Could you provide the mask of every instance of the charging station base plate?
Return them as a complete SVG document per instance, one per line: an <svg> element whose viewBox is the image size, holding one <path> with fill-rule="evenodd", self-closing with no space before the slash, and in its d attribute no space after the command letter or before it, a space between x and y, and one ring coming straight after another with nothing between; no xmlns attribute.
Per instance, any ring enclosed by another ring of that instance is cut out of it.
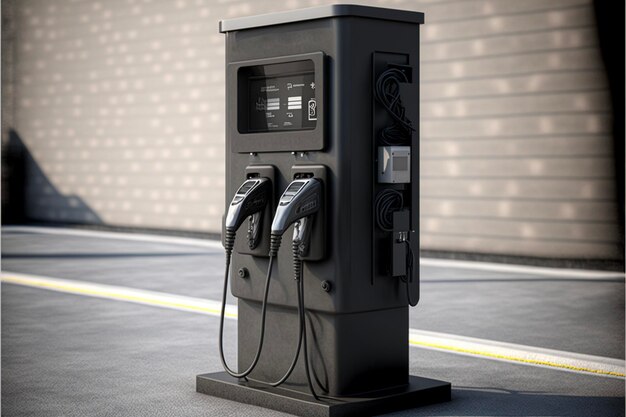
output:
<svg viewBox="0 0 626 417"><path fill-rule="evenodd" d="M196 380L196 392L205 394L301 416L329 417L373 415L408 409L451 400L451 384L447 382L413 376L409 376L409 383L405 386L371 393L356 397L342 397L338 400L326 400L316 401L312 396L292 390L271 387L265 384L250 380L246 381L233 378L224 372L197 375Z"/></svg>

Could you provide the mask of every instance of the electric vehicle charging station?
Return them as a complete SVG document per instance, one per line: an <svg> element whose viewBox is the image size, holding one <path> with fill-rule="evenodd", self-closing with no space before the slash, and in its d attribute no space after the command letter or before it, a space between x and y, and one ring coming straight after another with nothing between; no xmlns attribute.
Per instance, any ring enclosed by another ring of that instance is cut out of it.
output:
<svg viewBox="0 0 626 417"><path fill-rule="evenodd" d="M224 298L229 278L232 292L238 300L238 329L237 372L226 361L222 346L223 316L220 328L220 352L226 372L197 375L198 392L301 415L364 415L385 412L450 400L450 383L409 375L408 310L419 298L419 27L424 21L423 13L350 5L328 6L221 21L219 30L226 35L226 205L223 234L227 257Z"/></svg>

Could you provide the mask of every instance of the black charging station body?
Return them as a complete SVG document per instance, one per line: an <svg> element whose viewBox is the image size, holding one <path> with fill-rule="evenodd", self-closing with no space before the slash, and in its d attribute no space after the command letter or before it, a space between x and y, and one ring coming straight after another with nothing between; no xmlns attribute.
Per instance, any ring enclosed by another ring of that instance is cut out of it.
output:
<svg viewBox="0 0 626 417"><path fill-rule="evenodd" d="M315 177L323 182L324 206L312 226L310 258L304 258L303 277L311 370L319 393L339 400L316 401L309 397L302 357L290 379L280 388L265 387L264 382L278 380L289 366L298 338L297 295L290 244L293 226L283 235L283 244L275 261L269 297L265 344L258 364L247 380L236 380L222 373L198 375L197 391L303 415L362 415L450 400L450 383L409 376L409 349L407 285L393 275L406 274L414 298L419 296L419 266L407 270L400 261L407 256L406 247L397 241L400 224L413 245L417 265L419 252L419 31L424 18L422 13L348 5L337 5L222 21L219 28L226 36L226 197L227 205L244 179L259 176L271 178L276 202L292 179ZM247 368L256 351L264 283L268 262L269 233L254 250L248 247L246 226L239 229L232 259L232 293L238 300L238 368ZM393 120L375 98L376 79L390 67L402 71L407 80L399 85L402 104L415 129L409 134L410 164L410 183L379 183L378 176L379 132ZM381 189L399 190L404 198L404 215L395 215L393 232L383 231L376 225L375 200ZM264 214L266 223L274 211L270 207ZM248 271L239 278L238 270Z"/></svg>

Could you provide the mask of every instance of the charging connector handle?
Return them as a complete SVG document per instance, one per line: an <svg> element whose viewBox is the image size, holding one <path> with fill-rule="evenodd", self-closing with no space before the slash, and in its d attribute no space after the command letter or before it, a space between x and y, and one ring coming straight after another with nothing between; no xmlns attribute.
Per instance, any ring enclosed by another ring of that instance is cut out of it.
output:
<svg viewBox="0 0 626 417"><path fill-rule="evenodd" d="M229 206L225 222L225 226L226 230L238 230L242 223L250 216L261 211L265 208L271 197L271 181L267 178L262 177L247 180L241 186L235 194Z"/></svg>
<svg viewBox="0 0 626 417"><path fill-rule="evenodd" d="M275 214L271 229L271 235L278 236L284 234L288 227L296 221L304 217L310 216L320 210L321 206L322 192L322 182L316 178L309 178L307 179L297 179L291 182L281 197Z"/></svg>

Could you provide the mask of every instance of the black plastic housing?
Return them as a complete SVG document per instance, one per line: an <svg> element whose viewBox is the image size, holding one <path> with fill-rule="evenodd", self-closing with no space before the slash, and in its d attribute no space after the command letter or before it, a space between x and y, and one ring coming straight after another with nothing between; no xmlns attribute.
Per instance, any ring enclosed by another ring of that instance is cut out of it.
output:
<svg viewBox="0 0 626 417"><path fill-rule="evenodd" d="M356 6L327 6L308 13L296 12L221 22L221 29L226 35L227 85L226 152L226 194L232 195L250 165L270 165L275 167L275 183L278 196L297 174L318 167L323 167L325 202L323 236L312 239L324 253L305 262L303 270L311 362L319 390L333 396L353 395L408 383L408 314L406 285L391 274L392 233L380 234L375 230L373 207L376 190L376 131L387 120L374 103L373 86L378 70L389 65L401 65L411 72L411 82L403 86L409 115L417 129L411 137L412 183L402 185L410 214L411 241L418 256L419 197L418 186L419 163L419 27L424 18L421 13ZM243 133L238 129L239 71L248 66L303 60L314 60L317 86L320 90L319 117L314 131ZM287 230L276 261L270 293L265 347L260 362L249 378L261 381L277 380L288 367L298 331L297 300L290 244L291 231ZM238 298L239 320L238 362L242 367L249 363L255 352L267 258L235 252L232 263L233 271L245 267L250 273L250 279L232 278L232 294ZM285 387L308 393L302 360ZM327 292L321 287L324 281L332 282L332 290ZM418 283L419 268L415 267L413 281Z"/></svg>

